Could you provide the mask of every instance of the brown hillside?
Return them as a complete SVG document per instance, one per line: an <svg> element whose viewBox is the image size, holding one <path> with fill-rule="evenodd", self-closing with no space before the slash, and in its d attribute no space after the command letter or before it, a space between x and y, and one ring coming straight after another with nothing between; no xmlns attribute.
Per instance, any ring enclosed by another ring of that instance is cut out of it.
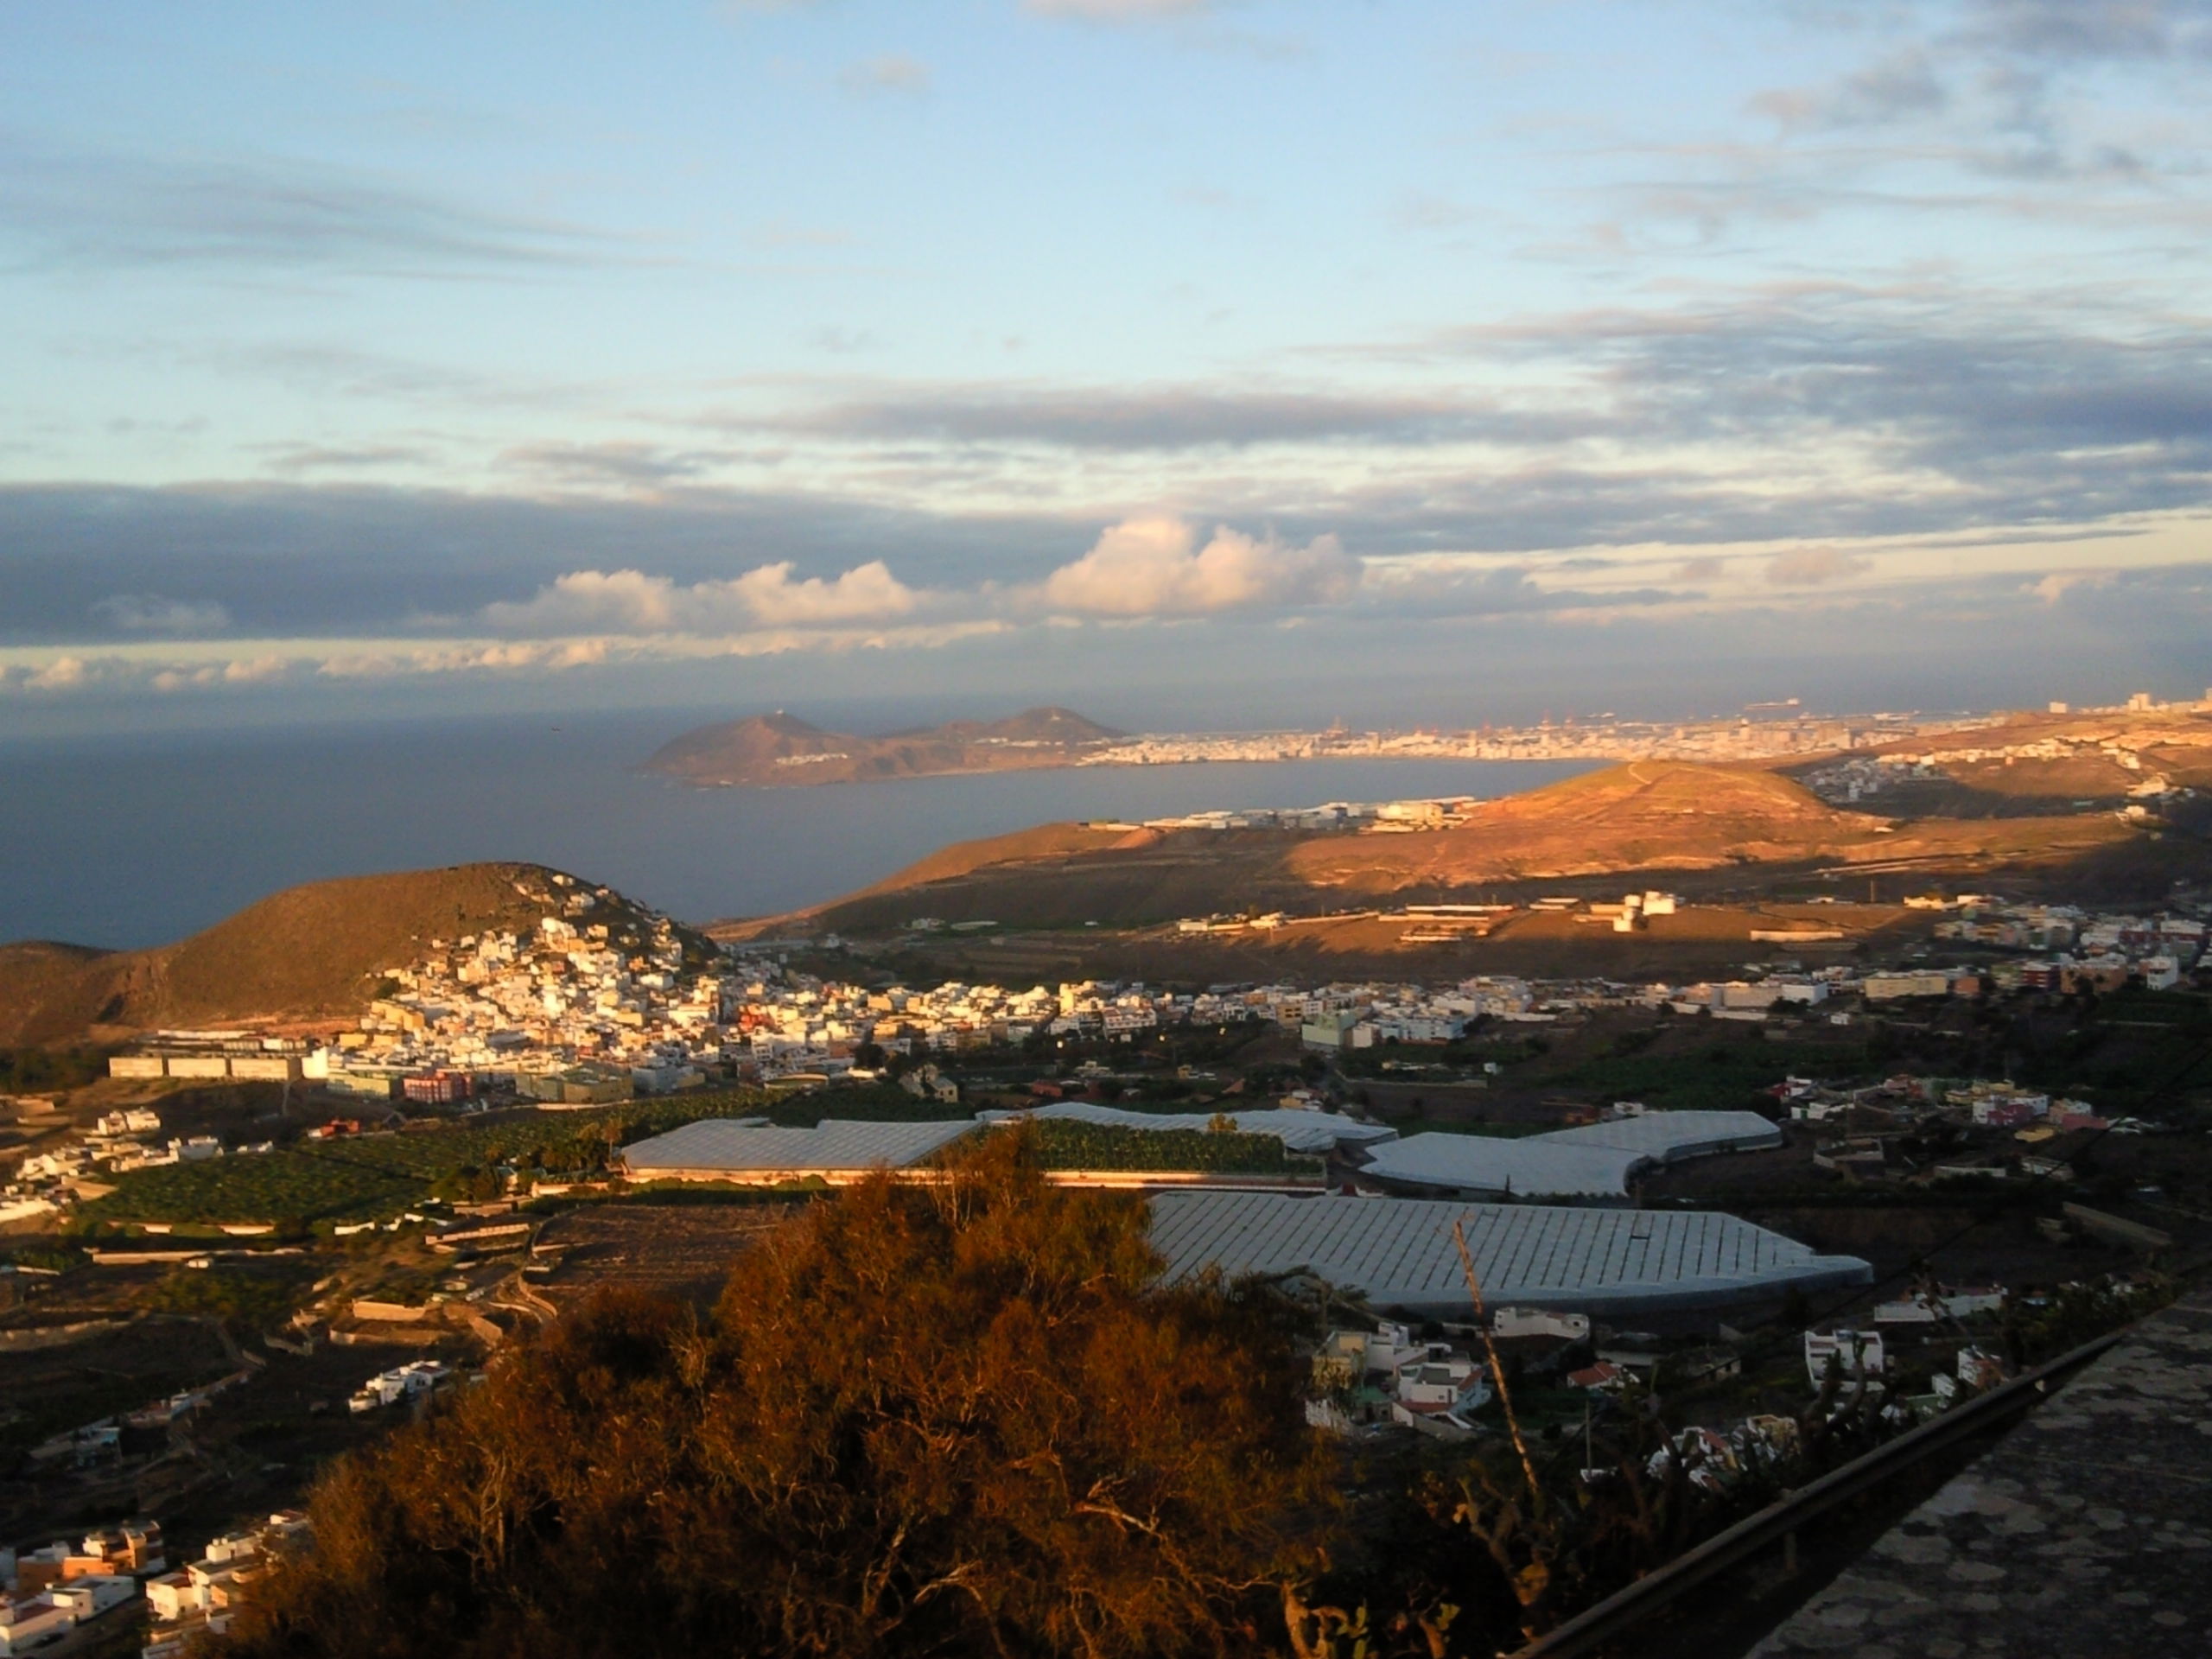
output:
<svg viewBox="0 0 2212 1659"><path fill-rule="evenodd" d="M367 980L379 969L410 961L431 938L533 926L554 903L549 870L516 864L479 864L314 883L276 893L164 952L153 1023L192 1024L255 1014L338 1012L359 1007Z"/></svg>
<svg viewBox="0 0 2212 1659"><path fill-rule="evenodd" d="M1064 825L954 848L813 914L828 925L853 932L887 929L917 913L1027 925L1141 925L1212 912L1276 909L1310 913L1396 899L1441 899L1522 881L1620 874L1830 868L1961 873L2078 859L2139 837L2112 816L1895 822L1827 806L1795 782L1762 768L1647 761L1607 769L1488 804L1471 824L1450 830L1399 835L1180 831L1109 842L1106 833Z"/></svg>
<svg viewBox="0 0 2212 1659"><path fill-rule="evenodd" d="M861 894L899 892L931 882L962 877L1002 866L1037 864L1146 844L1158 837L1153 832L1096 829L1080 823L1059 823L1039 826L1002 836L952 843L865 889Z"/></svg>
<svg viewBox="0 0 2212 1659"><path fill-rule="evenodd" d="M105 1020L118 1009L135 963L131 955L46 941L28 941L0 945L0 1044L37 1043L69 1039Z"/></svg>
<svg viewBox="0 0 2212 1659"><path fill-rule="evenodd" d="M429 940L483 931L527 930L545 914L559 912L568 893L543 866L486 863L312 883L278 893L178 944L149 950L109 953L39 943L0 946L0 1043L75 1040L94 1026L116 1031L350 1015L369 999L380 970L416 960ZM626 901L610 894L593 918L610 921L638 913Z"/></svg>
<svg viewBox="0 0 2212 1659"><path fill-rule="evenodd" d="M1614 766L1490 804L1464 828L1412 836L1334 837L1300 845L1288 857L1291 869L1316 886L1387 893L1414 886L1448 886L1637 869L1705 868L1732 862L1766 863L1841 854L1886 835L1887 821L1828 807L1800 785L1764 769L1656 761Z"/></svg>

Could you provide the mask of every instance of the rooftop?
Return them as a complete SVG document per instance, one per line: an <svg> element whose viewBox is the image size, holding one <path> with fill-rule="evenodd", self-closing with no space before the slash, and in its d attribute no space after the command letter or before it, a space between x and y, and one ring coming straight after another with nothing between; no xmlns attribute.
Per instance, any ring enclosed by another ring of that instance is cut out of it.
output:
<svg viewBox="0 0 2212 1659"><path fill-rule="evenodd" d="M1777 1147L1783 1143L1784 1135L1777 1124L1752 1111L1679 1110L1655 1111L1533 1137L1538 1143L1572 1147L1602 1147L1634 1151L1664 1162L1719 1153Z"/></svg>
<svg viewBox="0 0 2212 1659"><path fill-rule="evenodd" d="M1360 1173L1382 1180L1470 1192L1535 1198L1625 1198L1630 1173L1649 1159L1645 1153L1610 1147L1561 1145L1542 1135L1516 1139L1433 1131L1377 1147Z"/></svg>
<svg viewBox="0 0 2212 1659"><path fill-rule="evenodd" d="M851 1177L877 1167L903 1169L975 1129L974 1122L882 1122L825 1119L812 1128L774 1128L758 1119L705 1119L632 1144L622 1154L632 1174L641 1178L742 1179L753 1175Z"/></svg>
<svg viewBox="0 0 2212 1659"><path fill-rule="evenodd" d="M1808 1291L1871 1281L1869 1265L1855 1257L1823 1255L1777 1233L1723 1214L1486 1205L1445 1201L1211 1192L1165 1193L1153 1198L1152 1240L1178 1278L1213 1266L1231 1275L1306 1269L1381 1306L1441 1313L1468 1309L1471 1302L1452 1236L1452 1223L1463 1220L1486 1303L1621 1313L1778 1296L1793 1286Z"/></svg>

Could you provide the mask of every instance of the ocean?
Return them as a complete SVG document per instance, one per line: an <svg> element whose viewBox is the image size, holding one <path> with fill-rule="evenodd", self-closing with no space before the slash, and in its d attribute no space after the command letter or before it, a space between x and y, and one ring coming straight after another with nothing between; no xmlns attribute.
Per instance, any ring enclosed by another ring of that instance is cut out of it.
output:
<svg viewBox="0 0 2212 1659"><path fill-rule="evenodd" d="M337 876L488 860L534 861L585 875L688 921L774 912L834 898L882 877L947 843L1061 819L1160 817L1212 808L1289 807L1332 801L1514 793L1588 768L1585 764L1358 760L1012 772L786 789L694 790L636 772L637 765L688 722L664 714L627 713L0 742L0 939L47 938L124 949L178 939L281 887Z"/></svg>

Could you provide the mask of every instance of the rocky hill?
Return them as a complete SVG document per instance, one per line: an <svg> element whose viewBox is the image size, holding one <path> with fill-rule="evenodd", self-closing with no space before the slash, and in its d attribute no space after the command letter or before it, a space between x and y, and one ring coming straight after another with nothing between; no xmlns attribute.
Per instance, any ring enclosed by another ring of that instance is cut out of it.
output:
<svg viewBox="0 0 2212 1659"><path fill-rule="evenodd" d="M645 762L644 769L700 786L772 786L876 780L931 775L1065 766L1123 735L1063 708L1035 708L1000 721L960 721L871 737L828 731L783 712L696 728L671 741Z"/></svg>
<svg viewBox="0 0 2212 1659"><path fill-rule="evenodd" d="M177 944L146 950L112 951L39 941L0 945L0 1044L44 1043L119 1037L143 1029L350 1016L370 1001L381 970L416 960L432 939L532 928L543 915L562 915L588 894L592 918L621 931L648 925L650 913L621 895L540 865L482 863L311 883L278 893ZM702 953L712 948L695 934L690 942Z"/></svg>

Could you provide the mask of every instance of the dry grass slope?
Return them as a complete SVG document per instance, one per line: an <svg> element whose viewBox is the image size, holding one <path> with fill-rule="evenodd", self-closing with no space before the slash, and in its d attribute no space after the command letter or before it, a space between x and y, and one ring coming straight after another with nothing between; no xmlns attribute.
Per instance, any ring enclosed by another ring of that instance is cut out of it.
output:
<svg viewBox="0 0 2212 1659"><path fill-rule="evenodd" d="M149 950L111 953L40 942L0 946L0 1043L75 1041L99 1027L116 1034L156 1027L216 1025L257 1019L307 1019L356 1013L372 992L379 970L415 958L430 938L531 926L550 907L543 895L556 892L549 869L520 863L486 863L312 883L278 893L178 944Z"/></svg>
<svg viewBox="0 0 2212 1659"><path fill-rule="evenodd" d="M810 915L830 926L857 932L888 927L918 912L1022 925L1138 925L1215 912L1279 908L1310 912L1399 899L1440 899L1511 882L1606 874L1820 867L1967 871L2082 859L2140 837L2109 815L1897 822L1827 806L1796 782L1762 767L1644 761L1603 770L1491 804L1473 823L1452 830L1389 836L1198 831L1122 836L1065 824L955 847Z"/></svg>

